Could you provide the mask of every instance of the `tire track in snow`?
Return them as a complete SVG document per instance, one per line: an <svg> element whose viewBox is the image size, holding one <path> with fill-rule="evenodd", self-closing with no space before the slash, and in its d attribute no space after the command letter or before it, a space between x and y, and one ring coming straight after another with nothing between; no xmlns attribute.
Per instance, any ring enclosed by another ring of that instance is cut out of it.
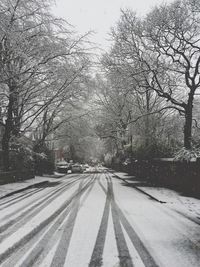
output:
<svg viewBox="0 0 200 267"><path fill-rule="evenodd" d="M60 230L61 226L66 219L66 218L70 211L70 209L74 202L77 196L75 196L71 203L69 203L68 207L67 205L65 210L60 214L51 222L38 233L37 233L24 245L23 245L18 249L4 262L3 263L3 267L8 267L13 266L17 267L22 266L28 266L26 267L33 266L41 257L41 255L44 259L45 255L45 252L47 255L52 248L59 240L61 232ZM84 181L86 185L87 181ZM40 266L40 263L39 265L35 265L36 266Z"/></svg>
<svg viewBox="0 0 200 267"><path fill-rule="evenodd" d="M52 261L50 267L60 267L64 266L65 260L72 235L73 230L78 212L80 201L81 194L80 193L77 197L71 212L70 213L69 217L65 225L64 226L64 230L62 234L62 236L59 242L55 253ZM82 188L82 183L80 183L79 188L79 193Z"/></svg>
<svg viewBox="0 0 200 267"><path fill-rule="evenodd" d="M128 221L126 217L113 198L113 203L115 211L118 215L119 219L120 219L121 223L126 231L133 245L137 251L143 262L146 267L159 267L158 265L150 254L142 241L139 237L136 232ZM113 186L111 183L111 190L114 198ZM113 178L110 178L110 182L112 183L111 179Z"/></svg>
<svg viewBox="0 0 200 267"><path fill-rule="evenodd" d="M103 258L102 258L104 246L105 244L106 235L108 226L108 222L110 209L110 196L109 192L105 190L106 198L103 214L100 225L95 244L90 261L89 266L90 267L98 267L102 266L103 262ZM98 178L98 182L101 187L101 185L99 179ZM104 188L103 189L104 191Z"/></svg>
<svg viewBox="0 0 200 267"><path fill-rule="evenodd" d="M54 252L49 266L54 267L61 267L67 264L65 261L72 236L74 226L76 222L77 215L82 203L90 192L95 181L95 176L89 180L90 175L88 176L83 176L77 179L76 182L83 178L81 189L79 188L49 217L40 223L26 238L18 243L10 250L0 255L0 265L8 267L15 266L15 258L20 259L20 255L24 255L24 257L19 264L16 265L18 267L43 266L43 259L44 261L56 242L57 246ZM129 222L116 202L114 194L112 179L109 174L105 174L107 181L107 188L98 180L100 186L106 195L106 199L100 224L93 251L91 251L91 255L89 267L99 267L103 265L103 252L105 244L108 225L108 219L110 215L112 217L114 232L118 253L120 267L130 267L134 266L130 254L124 233L124 229L130 240L137 251L143 262L146 267L156 267L158 266L137 234ZM54 190L50 192L51 196L45 196L46 201L49 203L52 201L52 197L56 197L69 188L66 184L56 192ZM40 210L47 206L47 203L41 200ZM32 219L31 208L30 209L29 219ZM74 185L75 181L69 181L74 183L70 186ZM39 212L36 208L34 212Z"/></svg>
<svg viewBox="0 0 200 267"><path fill-rule="evenodd" d="M148 251L139 237L124 215L121 210L116 203L116 208L118 212L119 216L123 226L127 233L133 245L137 251L141 258L143 262L146 267L159 267L151 255Z"/></svg>
<svg viewBox="0 0 200 267"><path fill-rule="evenodd" d="M43 266L44 262L49 262L48 266L50 266L51 263L53 259L54 255L56 252L57 247L59 240L59 238L58 238L54 240L51 239L46 248L45 246L45 250L43 254L42 256L41 254L41 258L46 259L42 261L42 263L37 261L35 267L39 266ZM91 178L91 183L82 194L81 196L81 198L83 194L83 197L79 206L79 210L88 197L93 188L93 187L95 183L95 175L92 176L94 176L92 180ZM57 244L54 252L52 256L51 255L52 260L45 258L47 256L48 258L47 254L51 253L52 250L55 245L55 243ZM62 233L61 234L62 236Z"/></svg>
<svg viewBox="0 0 200 267"><path fill-rule="evenodd" d="M62 237L62 233L59 233L61 226L66 219L66 218L70 212L71 213L77 201L84 193L90 186L92 182L93 181L86 182L84 186L83 182L85 181L81 181L79 187L79 191L78 195L75 196L73 200L66 208L63 212L47 230L41 240L34 245L34 247L30 249L30 251L27 256L26 254L25 260L21 263L16 265L16 266L25 267L33 266L35 263L35 266L39 266L37 261L41 259L40 258L44 259L45 257L44 253L46 256L51 249L54 244L58 242L61 234ZM80 190L83 189L82 191Z"/></svg>
<svg viewBox="0 0 200 267"><path fill-rule="evenodd" d="M106 195L106 201L100 226L95 244L89 265L89 267L99 267L103 265L103 251L105 244L106 235L108 226L108 222L110 210L111 207L111 211L113 223L116 242L117 243L118 255L121 267L133 267L133 265L131 257L129 251L121 226L119 218L115 204L114 195L111 181L109 177L105 175L107 182L107 191L105 188L101 183L102 182L98 181L99 184L102 189Z"/></svg>
<svg viewBox="0 0 200 267"><path fill-rule="evenodd" d="M31 189L31 193L30 191L28 192L24 192L23 194L19 193L21 195L17 196L16 196L9 200L5 201L2 203L0 203L0 206L4 206L1 208L0 207L0 211L10 206L11 206L16 203L22 200L24 200L24 199L33 195L36 193L40 192L41 191L45 189L43 188L34 188L36 189Z"/></svg>
<svg viewBox="0 0 200 267"><path fill-rule="evenodd" d="M46 201L51 198L52 201L52 197L56 196L64 191L66 187L70 188L74 183L81 179L82 178L78 178L78 179L71 181L67 183L62 184L58 187L54 188L53 190L49 191L44 195L41 196L41 199L38 203L38 199L36 199L32 200L31 204L29 203L18 209L8 214L1 218L1 220L9 219L13 216L24 210L25 210L25 214L26 213L29 211L25 209L30 206L31 211L33 209L38 206L45 201ZM37 203L33 206L30 205L34 204L34 203ZM15 216L15 219L19 219L18 217L16 218ZM0 231L2 230L0 225Z"/></svg>
<svg viewBox="0 0 200 267"><path fill-rule="evenodd" d="M46 186L45 184L43 188L35 188L27 189L27 191L24 191L16 194L19 196L12 196L4 198L1 202L0 200L0 206L6 205L8 203L13 201L12 205L15 204L15 200L17 199L18 201L16 202L19 202L24 199L23 197L27 195L28 198L30 193L32 196L35 192L36 193L45 189L48 188L48 185L51 185L51 181L49 184L48 182ZM70 182L69 180L68 183L72 182L71 181L71 179L76 178L77 177L70 177ZM81 179L82 178L80 175L78 179ZM4 207L0 209L0 210L4 209ZM61 183L61 187L63 186ZM51 190L53 191L56 189ZM62 181L63 182L64 178ZM66 182L65 183L66 185ZM32 193L33 191L33 194ZM18 195L19 194L21 195Z"/></svg>
<svg viewBox="0 0 200 267"><path fill-rule="evenodd" d="M105 176L107 180L108 186L110 188L111 200L111 208L113 219L113 223L115 224L114 228L116 239L117 241L118 239L118 245L117 243L118 250L122 250L122 256L124 252L123 250L125 247L121 245L121 236L123 240L124 239L122 229L121 230L121 224L128 235L134 247L137 251L142 261L146 267L158 267L158 265L150 254L141 240L125 216L122 211L117 204L114 197L114 193L113 189L112 178L109 174L106 174ZM100 181L98 181L100 186L104 192L106 194L107 194L106 189L102 184ZM126 264L128 263L124 263L123 260L120 262L120 266L130 266ZM129 257L130 256L125 254L125 259L127 255ZM120 259L120 255L119 253L119 257ZM127 250L128 252L128 247Z"/></svg>
<svg viewBox="0 0 200 267"><path fill-rule="evenodd" d="M48 217L42 221L28 233L24 236L19 239L20 240L15 240L15 243L11 246L7 248L5 248L4 245L1 249L0 259L0 263L2 263L7 259L13 255L20 247L24 246L37 234L42 230L58 216L60 215L73 200L76 195L80 194L85 190L86 186L79 192L78 189L73 193L71 197L66 200L63 204ZM86 185L89 186L89 184ZM4 250L3 248L4 246Z"/></svg>
<svg viewBox="0 0 200 267"><path fill-rule="evenodd" d="M123 267L132 267L134 266L129 251L124 234L122 230L122 229L118 212L115 201L114 195L112 182L110 178L108 180L108 188L110 193L111 201L111 208L112 216L114 227L115 236L117 244L118 252L119 255L118 255L120 262L120 266Z"/></svg>
<svg viewBox="0 0 200 267"><path fill-rule="evenodd" d="M26 209L26 208L31 205L29 204L10 214L5 217L9 218L14 215L24 210L24 212L20 213L19 216L13 218L8 221L4 224L0 226L0 230L1 234L0 241L2 241L9 235L16 231L18 226L20 226L24 224L33 217L45 207L55 199L56 199L58 195L59 195L67 189L71 188L80 178L76 179L78 180L73 181L61 186L61 187L50 192L48 192L47 196L42 197L42 200L38 201L37 199L32 203L37 202L36 204L32 206L28 209ZM8 230L10 232L2 234L5 231ZM15 227L14 228L14 229L11 228Z"/></svg>

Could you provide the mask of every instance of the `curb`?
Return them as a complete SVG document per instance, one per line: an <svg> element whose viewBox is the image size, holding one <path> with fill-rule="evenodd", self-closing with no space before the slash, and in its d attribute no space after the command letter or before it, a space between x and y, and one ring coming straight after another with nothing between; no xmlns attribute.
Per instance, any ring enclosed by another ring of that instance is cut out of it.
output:
<svg viewBox="0 0 200 267"><path fill-rule="evenodd" d="M131 183L129 183L126 179L122 178L116 174L114 173L112 173L114 177L121 180L130 185L140 192L146 195L153 200L158 202L162 204L168 203L164 201L162 201L156 198L150 194L139 188Z"/></svg>
<svg viewBox="0 0 200 267"><path fill-rule="evenodd" d="M60 175L57 174L55 175L43 175L43 177L50 178L56 178L54 179L58 178L58 179L63 177L67 175L68 174L58 174Z"/></svg>
<svg viewBox="0 0 200 267"><path fill-rule="evenodd" d="M124 179L120 177L114 173L113 174L114 177L123 181L127 184L131 185L133 187L140 192L146 195L153 200L162 204L166 204L167 203L166 201L162 201L158 199L146 192L134 185L130 183ZM197 218L197 219L187 215L187 214L178 210L174 209L173 211L180 214L180 215L197 224L200 225L200 221L199 220L200 218Z"/></svg>
<svg viewBox="0 0 200 267"><path fill-rule="evenodd" d="M47 180L45 181L44 181L36 183L30 185L14 191L8 193L0 197L0 199L4 199L5 198L13 195L17 193L19 193L31 188L34 188L35 186L48 184L49 181Z"/></svg>

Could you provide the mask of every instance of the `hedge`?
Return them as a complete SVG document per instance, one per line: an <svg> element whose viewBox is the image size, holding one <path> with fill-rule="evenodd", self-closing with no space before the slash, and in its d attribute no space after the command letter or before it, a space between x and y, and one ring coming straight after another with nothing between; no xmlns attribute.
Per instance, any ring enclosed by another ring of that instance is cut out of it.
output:
<svg viewBox="0 0 200 267"><path fill-rule="evenodd" d="M200 164L199 160L192 162L181 162L165 160L158 159L156 160L139 160L125 166L123 164L119 164L115 166L111 166L116 170L119 170L127 172L132 175L136 176L136 179L148 181L150 184L158 186L165 186L178 189L184 191L196 193L200 196Z"/></svg>
<svg viewBox="0 0 200 267"><path fill-rule="evenodd" d="M20 171L10 171L4 172L6 171L0 171L0 184L5 184L14 182L21 181L34 178L35 176L34 170L24 170Z"/></svg>

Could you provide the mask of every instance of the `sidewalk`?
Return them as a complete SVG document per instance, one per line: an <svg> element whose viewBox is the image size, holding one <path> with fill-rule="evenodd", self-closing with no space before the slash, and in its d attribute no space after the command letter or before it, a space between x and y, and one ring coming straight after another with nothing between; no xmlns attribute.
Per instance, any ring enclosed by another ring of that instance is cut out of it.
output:
<svg viewBox="0 0 200 267"><path fill-rule="evenodd" d="M50 182L55 181L55 178L63 177L63 175L51 175L49 176L36 176L35 178L22 181L18 182L1 185L0 186L0 199L5 197L27 189L37 185L41 185Z"/></svg>
<svg viewBox="0 0 200 267"><path fill-rule="evenodd" d="M133 187L146 195L152 199L167 206L171 208L177 212L199 224L200 224L200 199L199 199L181 194L181 193L174 190L162 187L157 187L149 186L147 183L139 181L133 176L128 175L127 173L121 172L113 172L113 174L116 178L120 179L125 182L128 186Z"/></svg>

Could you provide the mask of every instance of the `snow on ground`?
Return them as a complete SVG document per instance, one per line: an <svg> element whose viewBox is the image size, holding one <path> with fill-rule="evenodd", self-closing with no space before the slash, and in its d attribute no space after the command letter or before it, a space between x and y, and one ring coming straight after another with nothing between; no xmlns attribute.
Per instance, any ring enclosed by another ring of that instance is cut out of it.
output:
<svg viewBox="0 0 200 267"><path fill-rule="evenodd" d="M166 202L167 205L173 209L183 214L185 214L185 216L191 217L200 220L200 199L195 198L182 195L181 192L178 192L174 190L161 187L154 187L148 186L144 184L144 186L140 186L142 182L135 180L135 176L130 176L126 173L122 172L116 172L113 174L123 179L125 179L127 182L132 184L160 201Z"/></svg>
<svg viewBox="0 0 200 267"><path fill-rule="evenodd" d="M195 218L200 219L200 199L192 198L194 197L189 197L185 196L180 193L173 190L168 189L160 187L154 188L156 187L138 187L143 190L149 194L154 196L156 198L167 203L170 207L178 211L188 214L188 216L197 217Z"/></svg>
<svg viewBox="0 0 200 267"><path fill-rule="evenodd" d="M55 178L52 178L48 176L35 176L35 178L22 181L10 183L2 185L0 185L0 198L12 192L23 189L29 186L39 183L47 181L51 182L55 182Z"/></svg>
<svg viewBox="0 0 200 267"><path fill-rule="evenodd" d="M52 216L66 201L66 194L67 193L63 192L58 197L35 216L27 223L21 228L12 234L0 244L0 256L7 252L10 248L15 246L15 244L19 243L23 238L27 236L43 222ZM77 188L76 184L73 188L69 188L68 192L70 193L68 194L73 194Z"/></svg>
<svg viewBox="0 0 200 267"><path fill-rule="evenodd" d="M115 237L113 226L113 222L112 217L111 215L109 216L107 233L106 237L104 250L103 257L103 265L104 267L108 267L112 266L117 267L119 262L117 247ZM111 214L111 210L110 213Z"/></svg>
<svg viewBox="0 0 200 267"><path fill-rule="evenodd" d="M55 198L49 199L36 213L28 214L29 218L19 225L15 225L14 231L9 229L9 235L4 238L0 245L0 260L8 253L8 257L1 266L31 266L32 261L34 266L55 266L86 267L90 262L94 262L102 259L102 267L119 266L124 256L130 255L135 267L151 266L178 267L199 266L200 250L200 225L186 218L169 208L173 201L164 204L151 200L145 195L118 179L109 179L110 174L86 175L71 175L65 176L62 182L31 195L30 199L26 198L13 205L8 201L9 206L2 210L8 214L7 219L11 220L15 214L9 216L8 212L19 209L18 216L33 204L37 205L37 199L43 202L42 197L47 197L53 190ZM70 213L61 213L73 195L74 197L69 209ZM176 192L165 191L170 200L176 200ZM76 195L82 184L87 185L87 181L89 186L81 194ZM26 244L22 243L29 236L33 237ZM71 178L75 181L72 187L67 185L71 184ZM165 189L157 191L164 195ZM63 191L56 192L58 189L65 187ZM37 260L35 256L42 252ZM40 227L42 223L46 225L44 228ZM35 229L41 231L37 235ZM23 204L26 209L21 209ZM58 220L58 215L63 218ZM94 184L92 178L96 178Z"/></svg>
<svg viewBox="0 0 200 267"><path fill-rule="evenodd" d="M178 214L175 214L163 204L153 201L150 202L146 196L146 198L139 192L127 186L125 191L117 184L121 182L116 179L113 183L116 200L124 214L139 238L141 239L150 253L157 262L158 266L167 267L173 267L182 266L180 267L196 266L199 259L199 225L182 217ZM137 239L134 239L135 244L135 248L137 245ZM133 198L133 202L129 200ZM139 249L137 253L141 253Z"/></svg>
<svg viewBox="0 0 200 267"><path fill-rule="evenodd" d="M70 246L67 255L66 261L64 266L69 266L84 267L88 266L92 253L95 243L102 216L105 203L105 195L96 181L93 187L91 192L89 193L90 190L85 192L81 199L81 203L79 211L75 225L73 231L73 237L70 243Z"/></svg>

